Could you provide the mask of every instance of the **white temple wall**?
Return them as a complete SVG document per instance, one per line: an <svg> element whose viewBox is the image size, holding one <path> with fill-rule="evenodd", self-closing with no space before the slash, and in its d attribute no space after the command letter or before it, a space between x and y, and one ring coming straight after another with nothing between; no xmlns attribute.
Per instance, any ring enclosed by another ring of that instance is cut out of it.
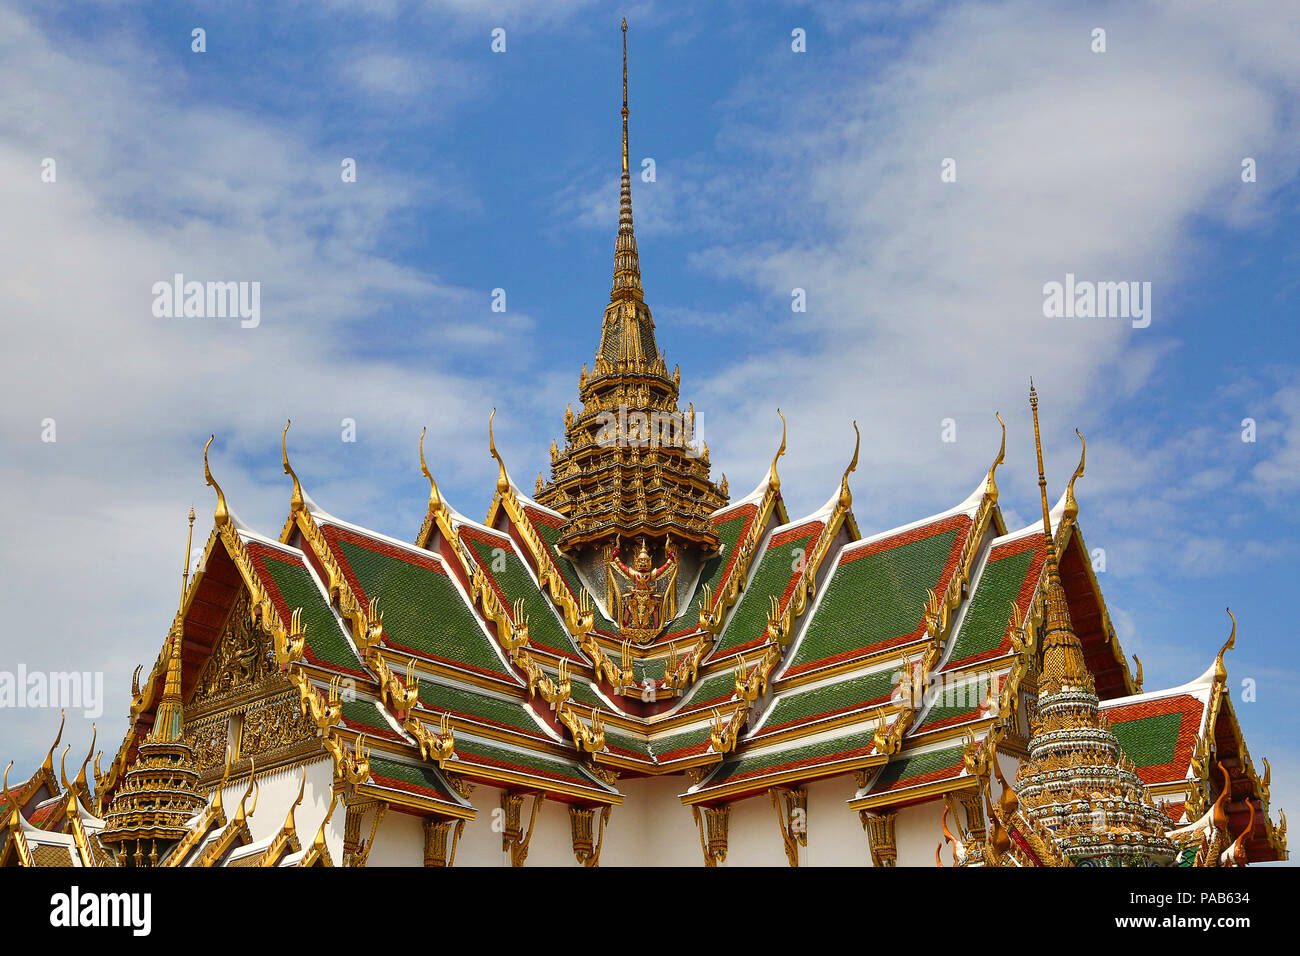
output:
<svg viewBox="0 0 1300 956"><path fill-rule="evenodd" d="M777 815L766 792L731 803L727 855L724 865L740 867L745 866L788 866L779 829ZM697 856L702 860L702 852L696 847Z"/></svg>
<svg viewBox="0 0 1300 956"><path fill-rule="evenodd" d="M935 867L935 847L942 839L941 819L944 807L942 799L937 798L898 810L895 822L895 836L897 848L896 866ZM954 829L950 821L950 830Z"/></svg>
<svg viewBox="0 0 1300 956"><path fill-rule="evenodd" d="M808 846L801 849L801 866L871 866L871 861L867 838L857 812L849 809L846 802L857 793L856 778L851 774L828 779L812 781L804 785L808 793L807 806ZM772 813L774 826L776 813Z"/></svg>
<svg viewBox="0 0 1300 956"><path fill-rule="evenodd" d="M390 807L377 830L366 862L368 866L411 866L422 867L424 859L423 819ZM361 840L370 839L370 827L373 823L374 810L369 810L363 818L361 828ZM341 861L341 857L334 857L337 866Z"/></svg>

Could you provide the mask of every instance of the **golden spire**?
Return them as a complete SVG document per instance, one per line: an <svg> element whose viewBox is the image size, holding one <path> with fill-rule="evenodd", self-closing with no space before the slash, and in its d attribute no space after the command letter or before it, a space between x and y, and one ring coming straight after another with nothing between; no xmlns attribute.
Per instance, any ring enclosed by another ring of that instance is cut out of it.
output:
<svg viewBox="0 0 1300 956"><path fill-rule="evenodd" d="M172 630L167 671L163 692L150 736L151 741L162 742L177 741L181 739L183 722L181 693L182 671L181 646L183 631L182 626L178 624Z"/></svg>
<svg viewBox="0 0 1300 956"><path fill-rule="evenodd" d="M1092 690L1092 679L1085 663L1081 644L1073 628L1062 582L1052 532L1043 462L1038 412L1038 397L1031 380L1030 401L1033 418L1046 555L1045 574L1045 603L1042 673L1048 693L1058 693L1063 684Z"/></svg>
<svg viewBox="0 0 1300 956"><path fill-rule="evenodd" d="M622 22L623 45L622 157L619 225L616 243L615 264L611 300L628 298L639 300L643 298L637 250L633 229L633 219L631 201L628 130L629 109L628 104L627 53L626 38L627 26L625 17ZM646 360L654 361L655 355L646 355Z"/></svg>
<svg viewBox="0 0 1300 956"><path fill-rule="evenodd" d="M428 511L436 513L442 510L442 501L439 490L426 462L423 450L423 441L428 428L423 428L419 441L419 454L422 473L428 480L430 485L430 493Z"/></svg>

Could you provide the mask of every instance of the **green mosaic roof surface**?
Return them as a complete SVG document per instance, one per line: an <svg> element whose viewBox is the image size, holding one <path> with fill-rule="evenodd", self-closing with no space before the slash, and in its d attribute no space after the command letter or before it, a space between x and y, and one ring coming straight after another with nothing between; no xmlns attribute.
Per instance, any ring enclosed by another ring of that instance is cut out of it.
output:
<svg viewBox="0 0 1300 956"><path fill-rule="evenodd" d="M709 740L710 728L697 726L693 729L658 738L652 739L649 744L650 752L658 757L694 746L706 745Z"/></svg>
<svg viewBox="0 0 1300 956"><path fill-rule="evenodd" d="M456 802L450 791L444 784L432 768L400 763L371 755L369 762L372 773L435 791L439 797L450 802Z"/></svg>
<svg viewBox="0 0 1300 956"><path fill-rule="evenodd" d="M490 644L491 639L482 629L447 575L341 539L338 546L368 598L378 598L386 636L393 642L422 655L467 665L502 675L509 674Z"/></svg>
<svg viewBox="0 0 1300 956"><path fill-rule="evenodd" d="M593 707L606 707L605 703L599 698L588 682L579 678L571 678L571 698L578 703Z"/></svg>
<svg viewBox="0 0 1300 956"><path fill-rule="evenodd" d="M832 759L843 753L867 747L871 742L873 733L853 733L839 738L833 738L809 745L774 752L746 753L725 763L716 776L707 782L707 790L736 778L803 761L814 763Z"/></svg>
<svg viewBox="0 0 1300 956"><path fill-rule="evenodd" d="M504 592L510 605L522 597L524 604L524 613L528 616L530 642L546 650L575 657L579 656L576 648L556 616L548 600L538 588L523 562L507 541L497 544L466 537L478 560Z"/></svg>
<svg viewBox="0 0 1300 956"><path fill-rule="evenodd" d="M887 790L897 784L906 782L929 773L949 769L962 760L962 747L958 746L906 757L892 761L884 766L880 774L871 786L871 792L879 792Z"/></svg>
<svg viewBox="0 0 1300 956"><path fill-rule="evenodd" d="M888 698L894 688L894 672L886 670L787 695L779 699L764 722L764 728L774 728L789 723L804 720L824 714L861 705L868 701Z"/></svg>
<svg viewBox="0 0 1300 956"><path fill-rule="evenodd" d="M1001 645L1010 621L1010 605L1017 600L1022 586L1032 566L1036 552L1033 548L986 563L981 573L955 642L948 666L953 666L973 657L993 650Z"/></svg>
<svg viewBox="0 0 1300 956"><path fill-rule="evenodd" d="M698 625L700 604L704 585L710 585L716 591L727 562L736 548L746 520L745 514L741 513L714 526L723 547L720 554L708 560L703 567L696 589L684 613L680 615L671 626L672 630L694 629Z"/></svg>
<svg viewBox="0 0 1300 956"><path fill-rule="evenodd" d="M808 543L818 529L810 526L808 533L777 546L766 549L749 583L731 615L714 655L719 656L729 650L762 637L767 626L771 596L782 596L799 563L807 560Z"/></svg>
<svg viewBox="0 0 1300 956"><path fill-rule="evenodd" d="M357 701L342 701L341 710L343 718L349 725L367 728L376 728L393 734L392 727L381 712L378 704L370 701Z"/></svg>
<svg viewBox="0 0 1300 956"><path fill-rule="evenodd" d="M684 699L683 709L701 705L707 702L715 704L729 700L734 694L735 670L724 670L698 681L691 687Z"/></svg>
<svg viewBox="0 0 1300 956"><path fill-rule="evenodd" d="M562 529L552 527L540 521L533 521L532 525L550 549L553 562L575 597L583 592L584 588L573 564L557 552L556 548ZM593 601L594 628L608 632L617 632L619 627L607 618Z"/></svg>
<svg viewBox="0 0 1300 956"><path fill-rule="evenodd" d="M1159 766L1174 761L1183 714L1177 712L1114 723L1112 728L1123 751L1137 767Z"/></svg>
<svg viewBox="0 0 1300 956"><path fill-rule="evenodd" d="M328 603L310 574L302 565L283 560L263 551L264 565L291 612L296 607L302 607L302 621L306 628L306 641L313 655L323 663L357 669L359 663Z"/></svg>
<svg viewBox="0 0 1300 956"><path fill-rule="evenodd" d="M928 589L939 581L959 529L951 529L865 556L837 566L790 665L790 671L843 654L867 650L914 632L921 622Z"/></svg>
<svg viewBox="0 0 1300 956"><path fill-rule="evenodd" d="M605 735L607 745L636 754L649 760L650 753L649 746L646 740L638 735L632 734L606 726Z"/></svg>
<svg viewBox="0 0 1300 956"><path fill-rule="evenodd" d="M572 762L531 753L524 753L495 746L476 739L463 739L457 738L455 750L458 756L470 759L478 758L500 761L530 770L545 772L592 789L599 789L598 783L580 772Z"/></svg>
<svg viewBox="0 0 1300 956"><path fill-rule="evenodd" d="M425 680L420 682L419 699L424 706L438 714L449 710L454 713L478 718L528 733L535 736L539 734L537 722L524 710L522 701L506 700L437 682ZM426 714L424 719L429 720Z"/></svg>
<svg viewBox="0 0 1300 956"><path fill-rule="evenodd" d="M985 677L977 681L952 687L950 691L942 687L933 688L928 692L936 694L936 699L917 729L919 730L952 718L975 714L987 697L990 689L990 680ZM947 701L950 695L952 702Z"/></svg>

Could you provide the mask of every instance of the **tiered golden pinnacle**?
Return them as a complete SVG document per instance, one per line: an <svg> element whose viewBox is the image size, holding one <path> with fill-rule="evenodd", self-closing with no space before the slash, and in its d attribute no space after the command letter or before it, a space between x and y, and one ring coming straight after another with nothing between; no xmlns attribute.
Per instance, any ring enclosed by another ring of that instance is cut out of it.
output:
<svg viewBox="0 0 1300 956"><path fill-rule="evenodd" d="M537 500L569 518L559 540L560 548L566 552L611 545L620 537L695 544L712 554L719 543L707 517L727 502L727 494L710 480L707 444L696 443L694 406L683 414L678 407L680 373L675 369L670 377L663 354L658 350L651 311L644 301L632 216L628 140L626 25L624 21L623 134L619 224L610 301L605 310L600 343L590 376L584 365L579 382L582 411L566 413L565 447L552 446L551 481L538 483Z"/></svg>

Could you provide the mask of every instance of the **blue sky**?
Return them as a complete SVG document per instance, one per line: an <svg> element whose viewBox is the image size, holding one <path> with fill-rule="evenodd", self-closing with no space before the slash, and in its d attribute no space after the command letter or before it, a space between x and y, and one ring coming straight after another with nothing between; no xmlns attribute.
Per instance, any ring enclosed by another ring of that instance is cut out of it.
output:
<svg viewBox="0 0 1300 956"><path fill-rule="evenodd" d="M425 499L415 440L428 425L432 467L456 508L481 518L494 487L485 420L497 406L497 437L518 484L529 490L595 347L611 274L617 203L620 15L629 17L632 166L653 157L657 181L632 183L644 283L660 340L734 494L754 486L779 439L778 405L792 421L784 488L792 514L808 513L829 497L852 450L852 419L864 429L854 506L865 534L950 508L977 484L997 450L996 409L1009 423L1002 503L1013 528L1037 513L1026 382L1038 382L1053 499L1077 461L1076 425L1090 440L1079 522L1090 547L1107 550L1102 586L1126 651L1142 655L1149 689L1200 675L1226 637L1229 603L1241 622L1229 674L1257 681L1257 701L1235 701L1254 758L1271 757L1275 806L1296 805L1300 749L1293 743L1296 627L1284 598L1293 590L1300 481L1300 374L1296 352L1300 13L1271 3L975 4L503 3L31 4L0 1L0 187L7 223L0 250L8 342L3 366L0 588L21 624L0 635L6 659L49 671L74 660L106 674L104 734L117 746L134 664L153 660L175 608L186 510L195 501L202 533L213 502L202 482L201 445L214 432L213 469L243 520L274 535L289 498L277 451L281 425L291 415L293 461L310 494L332 513L406 539L415 536ZM149 286L174 274L262 282L262 325L153 319ZM1042 317L1042 285L1065 277L1152 282L1153 323ZM41 756L58 718L21 710L0 715L0 752L27 764ZM58 421L57 444L38 441L45 417ZM342 158L357 159L358 182L340 182ZM339 441L342 418L357 420L358 442ZM57 183L39 182L44 157L57 159ZM957 159L957 182L939 181L943 158ZM193 27L207 30L207 53L190 51ZM790 312L794 287L807 290L808 312ZM506 29L506 53L490 52L493 28ZM507 290L507 313L489 311L496 287ZM1242 158L1256 160L1258 181L1241 182ZM791 51L792 29L807 31L807 53ZM957 442L941 442L942 419L957 421ZM1245 417L1257 421L1257 442L1240 441ZM1091 51L1095 27L1107 30L1107 52Z"/></svg>

